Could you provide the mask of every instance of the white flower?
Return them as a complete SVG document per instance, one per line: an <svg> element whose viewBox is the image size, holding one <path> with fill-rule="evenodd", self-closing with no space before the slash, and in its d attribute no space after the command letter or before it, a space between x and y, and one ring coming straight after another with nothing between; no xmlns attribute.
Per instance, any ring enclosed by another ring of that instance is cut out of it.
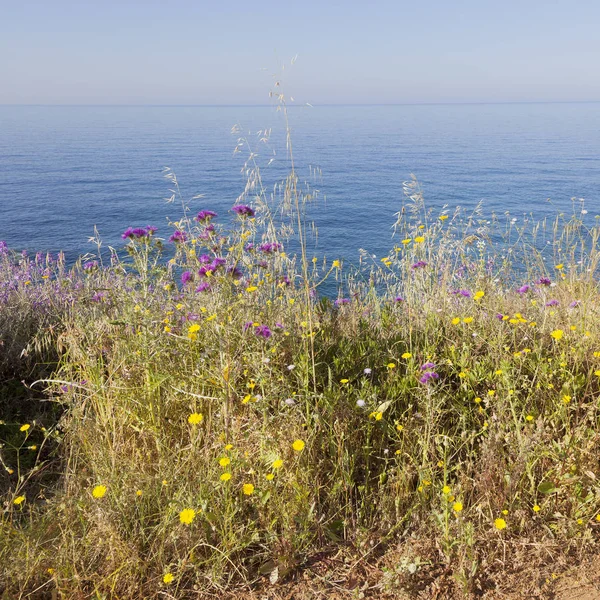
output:
<svg viewBox="0 0 600 600"><path fill-rule="evenodd" d="M372 373L372 369L370 368L365 368L364 371L363 371L365 375L370 375Z"/></svg>
<svg viewBox="0 0 600 600"><path fill-rule="evenodd" d="M357 399L356 405L361 408L363 408L366 404L366 402L364 400L360 399L358 401Z"/></svg>
<svg viewBox="0 0 600 600"><path fill-rule="evenodd" d="M290 372L291 371L295 368L295 365L293 364L291 364L287 366L287 368Z"/></svg>
<svg viewBox="0 0 600 600"><path fill-rule="evenodd" d="M285 400L285 404L289 406L292 406L296 404L294 399L292 398L288 398Z"/></svg>

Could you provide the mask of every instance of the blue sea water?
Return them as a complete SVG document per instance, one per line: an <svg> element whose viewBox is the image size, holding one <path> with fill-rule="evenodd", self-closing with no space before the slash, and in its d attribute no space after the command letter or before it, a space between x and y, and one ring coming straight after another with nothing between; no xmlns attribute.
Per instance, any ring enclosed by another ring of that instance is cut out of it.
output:
<svg viewBox="0 0 600 600"><path fill-rule="evenodd" d="M295 162L299 175L320 191L320 198L310 212L318 227L315 253L356 261L359 247L381 256L392 246L392 226L402 198L402 183L414 172L424 189L427 205L440 210L444 205L473 207L482 200L487 214L509 212L518 218L532 212L539 217L572 208L572 198L584 198L589 218L600 213L600 103L555 104L475 104L453 105L295 107L289 111ZM70 260L95 248L88 241L96 225L106 245L121 246L120 233L128 226L158 225L162 234L168 235L167 219L176 220L182 214L179 203L166 204L169 185L160 172L166 165L175 171L184 197L203 196L190 202L194 210L211 209L225 216L245 186L245 176L241 171L249 152L246 147L234 155L233 150L241 134L248 136L263 168L264 186L270 191L287 169L283 115L272 107L208 107L0 106L0 238L16 249L51 251L64 250ZM272 130L269 144L258 142L258 131ZM311 168L320 168L320 177L312 177ZM239 123L242 134L230 130Z"/></svg>

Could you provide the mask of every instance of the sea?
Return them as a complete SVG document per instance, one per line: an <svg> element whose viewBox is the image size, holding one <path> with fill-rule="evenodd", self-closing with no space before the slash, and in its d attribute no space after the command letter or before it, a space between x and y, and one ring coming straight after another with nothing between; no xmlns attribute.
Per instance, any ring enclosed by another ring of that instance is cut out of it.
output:
<svg viewBox="0 0 600 600"><path fill-rule="evenodd" d="M373 257L384 256L394 244L393 225L403 199L403 183L413 176L419 181L427 206L436 214L461 206L470 211L481 203L484 215L509 214L518 221L532 214L537 218L581 210L591 225L600 211L600 103L519 103L515 104L466 104L355 106L290 106L286 116L275 106L0 106L0 239L16 250L51 252L64 251L69 261L97 249L89 240L97 230L104 247L123 247L121 233L128 227L155 225L166 239L173 230L169 224L181 218L184 204L194 213L205 208L219 213L219 221L226 226L233 222L231 209L245 189L249 168L259 166L264 197L278 198L278 184L290 169L290 140L295 169L302 185L314 195L308 212L310 253L355 262L361 249ZM178 178L175 201L171 201L173 182L165 178L165 167Z"/></svg>

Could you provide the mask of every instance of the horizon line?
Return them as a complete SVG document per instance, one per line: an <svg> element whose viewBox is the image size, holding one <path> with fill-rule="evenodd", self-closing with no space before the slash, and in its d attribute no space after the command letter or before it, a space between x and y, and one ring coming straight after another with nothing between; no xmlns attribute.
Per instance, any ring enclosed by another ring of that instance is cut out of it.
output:
<svg viewBox="0 0 600 600"><path fill-rule="evenodd" d="M600 103L600 100L518 100L514 101L481 101L437 102L409 102L387 103L302 103L287 104L286 108L323 107L371 107L394 106L444 106L477 105L503 105L526 104L591 104ZM147 103L143 104L101 103L0 103L0 107L120 107L124 108L159 107L204 108L271 108L280 106L274 103L268 104L175 104Z"/></svg>

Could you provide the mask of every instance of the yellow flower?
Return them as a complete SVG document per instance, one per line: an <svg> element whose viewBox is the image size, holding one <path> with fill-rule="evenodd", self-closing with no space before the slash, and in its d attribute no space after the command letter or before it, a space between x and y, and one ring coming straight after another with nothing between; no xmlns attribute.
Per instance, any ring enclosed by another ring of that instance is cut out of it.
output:
<svg viewBox="0 0 600 600"><path fill-rule="evenodd" d="M474 400L474 401L476 404L480 404L482 401L483 400L479 397L476 397Z"/></svg>
<svg viewBox="0 0 600 600"><path fill-rule="evenodd" d="M396 364L392 362L391 362L386 365L389 370L390 368L390 370L395 368L396 366Z"/></svg>
<svg viewBox="0 0 600 600"><path fill-rule="evenodd" d="M26 499L26 497L22 495L18 496L13 500L13 504L17 505L17 506L22 504Z"/></svg>
<svg viewBox="0 0 600 600"><path fill-rule="evenodd" d="M282 467L283 465L283 460L281 459L276 459L272 464L272 468L274 469L278 469Z"/></svg>
<svg viewBox="0 0 600 600"><path fill-rule="evenodd" d="M453 504L453 510L458 513L462 511L463 509L463 505L461 502L457 502Z"/></svg>
<svg viewBox="0 0 600 600"><path fill-rule="evenodd" d="M406 246L407 245L412 241L410 238L406 238L401 241L402 244Z"/></svg>
<svg viewBox="0 0 600 600"><path fill-rule="evenodd" d="M553 339L558 340L562 339L563 335L563 331L559 329L552 331L550 335Z"/></svg>
<svg viewBox="0 0 600 600"><path fill-rule="evenodd" d="M338 268L338 270L341 266L341 264L339 260L334 260L332 264L333 269L334 268Z"/></svg>
<svg viewBox="0 0 600 600"><path fill-rule="evenodd" d="M231 461L230 460L228 457L223 457L219 459L219 463L221 467L225 467L229 465Z"/></svg>
<svg viewBox="0 0 600 600"><path fill-rule="evenodd" d="M253 292L259 289L258 288L257 286L250 286L246 288L246 292L252 293Z"/></svg>
<svg viewBox="0 0 600 600"><path fill-rule="evenodd" d="M498 376L503 374L503 371L500 369L499 369L495 371L495 375L499 375Z"/></svg>
<svg viewBox="0 0 600 600"><path fill-rule="evenodd" d="M567 395L563 395L562 398L562 400L564 404L568 404L571 402L572 398L571 396Z"/></svg>
<svg viewBox="0 0 600 600"><path fill-rule="evenodd" d="M531 422L534 420L534 416L532 415L527 415L526 417L526 421Z"/></svg>
<svg viewBox="0 0 600 600"><path fill-rule="evenodd" d="M501 518L498 518L494 520L494 525L497 530L501 530L505 529L507 525L505 520Z"/></svg>
<svg viewBox="0 0 600 600"><path fill-rule="evenodd" d="M439 218L440 221L444 221L448 219L448 215L441 215Z"/></svg>
<svg viewBox="0 0 600 600"><path fill-rule="evenodd" d="M265 476L266 480L270 481L274 479L274 474L272 473L270 473Z"/></svg>
<svg viewBox="0 0 600 600"><path fill-rule="evenodd" d="M469 324L473 321L473 317L468 317L463 319L463 323L468 324Z"/></svg>
<svg viewBox="0 0 600 600"><path fill-rule="evenodd" d="M414 238L415 243L423 243L425 240L426 239L422 236L418 236Z"/></svg>
<svg viewBox="0 0 600 600"><path fill-rule="evenodd" d="M450 494L451 490L451 488L449 486L445 485L442 490L442 493L446 495Z"/></svg>
<svg viewBox="0 0 600 600"><path fill-rule="evenodd" d="M227 451L232 449L233 447L233 445L232 444L228 444L225 446L225 450L227 450Z"/></svg>
<svg viewBox="0 0 600 600"><path fill-rule="evenodd" d="M600 377L600 370L596 370L595 372L594 370L594 375L598 377Z"/></svg>
<svg viewBox="0 0 600 600"><path fill-rule="evenodd" d="M188 333L191 334L198 332L200 329L200 325L196 323L196 324L191 325L188 329Z"/></svg>
<svg viewBox="0 0 600 600"><path fill-rule="evenodd" d="M374 417L376 421L380 421L382 419L383 413L381 412L377 412Z"/></svg>
<svg viewBox="0 0 600 600"><path fill-rule="evenodd" d="M484 297L485 293L484 291L477 291L474 295L474 300L478 301L479 300Z"/></svg>
<svg viewBox="0 0 600 600"><path fill-rule="evenodd" d="M142 496L143 493L141 489L138 489L136 492L136 496Z"/></svg>
<svg viewBox="0 0 600 600"><path fill-rule="evenodd" d="M556 264L555 269L560 270L562 270L564 267L564 263L563 265L562 263L557 265Z"/></svg>
<svg viewBox="0 0 600 600"><path fill-rule="evenodd" d="M231 473L227 472L224 472L220 477L221 481L229 481L231 478Z"/></svg>
<svg viewBox="0 0 600 600"><path fill-rule="evenodd" d="M29 430L30 428L30 424L25 424L21 426L20 429L21 432L25 432Z"/></svg>
<svg viewBox="0 0 600 600"><path fill-rule="evenodd" d="M194 509L192 509L188 508L181 511L179 515L180 522L183 524L190 525L196 517L196 513Z"/></svg>
<svg viewBox="0 0 600 600"><path fill-rule="evenodd" d="M349 380L347 379L341 379L340 382L341 384L345 384L349 382Z"/></svg>
<svg viewBox="0 0 600 600"><path fill-rule="evenodd" d="M244 495L248 495L249 496L253 494L254 490L255 489L253 484L249 483L245 484L244 483L242 490Z"/></svg>
<svg viewBox="0 0 600 600"><path fill-rule="evenodd" d="M189 415L188 419L188 423L192 425L196 425L200 424L203 420L203 414L199 413L193 413Z"/></svg>
<svg viewBox="0 0 600 600"><path fill-rule="evenodd" d="M97 499L100 499L104 497L107 491L107 487L104 485L98 485L93 488L92 493L93 497Z"/></svg>
<svg viewBox="0 0 600 600"><path fill-rule="evenodd" d="M304 448L305 446L305 442L299 439L298 439L293 442L292 446L293 450L297 452L301 452Z"/></svg>
<svg viewBox="0 0 600 600"><path fill-rule="evenodd" d="M402 354L401 358L406 359L408 359L412 357L412 354L410 352L406 352Z"/></svg>
<svg viewBox="0 0 600 600"><path fill-rule="evenodd" d="M496 391L494 390L489 390L487 393L488 396L493 397L495 395Z"/></svg>
<svg viewBox="0 0 600 600"><path fill-rule="evenodd" d="M172 573L168 572L163 577L163 582L168 585L168 584L172 583L174 579L174 575Z"/></svg>
<svg viewBox="0 0 600 600"><path fill-rule="evenodd" d="M533 507L533 511L537 513L538 512L540 512L541 508L539 505L535 504Z"/></svg>

